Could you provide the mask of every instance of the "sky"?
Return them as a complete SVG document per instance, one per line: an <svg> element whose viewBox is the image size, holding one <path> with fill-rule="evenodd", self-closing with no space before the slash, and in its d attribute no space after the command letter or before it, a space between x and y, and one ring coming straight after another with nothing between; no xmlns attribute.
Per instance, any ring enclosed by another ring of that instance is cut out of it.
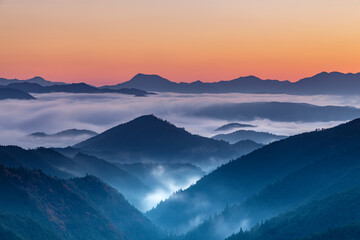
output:
<svg viewBox="0 0 360 240"><path fill-rule="evenodd" d="M51 81L84 82L95 85L114 84L128 80L137 73L158 74L171 80L179 82L227 80L246 75L255 75L262 78L294 81L324 71L360 72L360 0L183 0L75 0L0 0L0 77L24 79L36 76L41 76Z"/></svg>

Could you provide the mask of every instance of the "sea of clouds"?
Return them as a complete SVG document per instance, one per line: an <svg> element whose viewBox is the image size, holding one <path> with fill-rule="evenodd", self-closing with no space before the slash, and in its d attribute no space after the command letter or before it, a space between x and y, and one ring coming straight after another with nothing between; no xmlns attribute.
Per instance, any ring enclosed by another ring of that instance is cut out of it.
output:
<svg viewBox="0 0 360 240"><path fill-rule="evenodd" d="M55 133L67 129L75 128L92 130L100 133L119 124L124 123L144 114L153 114L174 124L179 127L183 127L192 133L210 137L218 133L213 131L218 127L233 121L192 114L200 109L214 105L232 103L263 102L277 101L282 102L307 103L322 106L331 105L360 107L360 96L329 96L325 95L307 96L299 96L279 94L188 94L160 93L146 97L136 97L120 94L83 94L52 93L48 94L34 94L37 100L5 100L0 102L0 145L17 145L27 148L42 146L49 147L62 147L72 145L85 139L81 138L63 138L52 141L27 137L27 135L36 132ZM277 122L270 119L254 119L243 123L257 125L250 130L263 131L285 135L291 135L320 128L330 127L339 124L339 121L313 122L294 121L290 122Z"/></svg>

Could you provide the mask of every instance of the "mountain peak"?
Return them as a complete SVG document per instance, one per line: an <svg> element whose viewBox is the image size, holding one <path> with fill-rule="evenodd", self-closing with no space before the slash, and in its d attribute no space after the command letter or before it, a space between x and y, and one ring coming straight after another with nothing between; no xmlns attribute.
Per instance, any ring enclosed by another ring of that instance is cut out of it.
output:
<svg viewBox="0 0 360 240"><path fill-rule="evenodd" d="M235 81L250 82L259 81L263 81L263 80L253 75L248 75L250 76L243 76L229 81Z"/></svg>
<svg viewBox="0 0 360 240"><path fill-rule="evenodd" d="M207 161L210 159L215 159L222 160L231 158L235 156L242 155L245 151L229 144L225 142L203 137L189 133L184 128L180 128L165 120L159 118L153 115L144 115L122 124L116 126L102 133L75 145L74 148L80 148L84 153L116 161L160 161L195 162Z"/></svg>
<svg viewBox="0 0 360 240"><path fill-rule="evenodd" d="M33 76L35 77L31 78L33 80L46 80L40 76Z"/></svg>
<svg viewBox="0 0 360 240"><path fill-rule="evenodd" d="M154 137L158 134L164 134L168 131L172 131L173 130L177 131L180 130L184 130L182 129L177 127L169 122L158 117L152 114L148 114L150 115L143 115L123 124L121 124L111 129L115 129L127 127L129 130L131 129L136 132L143 135L153 136Z"/></svg>
<svg viewBox="0 0 360 240"><path fill-rule="evenodd" d="M149 74L139 73L137 74L132 78L140 77L155 76L160 76L156 74Z"/></svg>
<svg viewBox="0 0 360 240"><path fill-rule="evenodd" d="M159 75L138 73L132 78L128 81L116 85L116 89L123 88L135 88L147 91L172 91L175 86L177 86L177 84L167 79L160 76Z"/></svg>
<svg viewBox="0 0 360 240"><path fill-rule="evenodd" d="M149 114L147 115L143 115L132 120L131 122L140 121L158 121L165 122L167 121L160 119L162 118L157 117L153 114Z"/></svg>
<svg viewBox="0 0 360 240"><path fill-rule="evenodd" d="M129 81L131 82L135 82L133 81L140 82L149 81L166 82L170 82L169 80L162 77L158 75L152 74L148 74L138 73Z"/></svg>

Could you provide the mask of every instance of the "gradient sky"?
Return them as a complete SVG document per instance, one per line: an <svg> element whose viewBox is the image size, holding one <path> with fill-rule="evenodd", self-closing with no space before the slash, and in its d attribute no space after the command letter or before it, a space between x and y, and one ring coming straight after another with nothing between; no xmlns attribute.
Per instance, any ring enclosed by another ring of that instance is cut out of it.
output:
<svg viewBox="0 0 360 240"><path fill-rule="evenodd" d="M183 81L187 82L197 80L207 81L226 80L246 75L255 75L259 77L292 81L324 71L360 72L360 0L183 0L15 0L0 0L0 77L25 79L38 75L53 81L78 82L85 82L96 85L116 83L127 80L137 73L155 73L174 81Z"/></svg>

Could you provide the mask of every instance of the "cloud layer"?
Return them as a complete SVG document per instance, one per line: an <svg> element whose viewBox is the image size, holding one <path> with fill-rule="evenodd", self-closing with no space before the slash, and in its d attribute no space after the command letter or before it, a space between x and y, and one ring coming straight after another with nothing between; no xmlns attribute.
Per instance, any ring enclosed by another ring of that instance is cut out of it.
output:
<svg viewBox="0 0 360 240"><path fill-rule="evenodd" d="M225 117L220 118L209 115L193 115L198 109L210 108L215 105L251 102L264 102L271 101L307 103L323 106L328 105L360 107L360 97L323 96L300 96L257 94L201 94L197 95L164 93L144 98L115 94L73 94L54 93L50 94L35 94L36 100L27 101L15 100L0 101L0 144L5 145L13 144L29 148L43 145L48 146L67 146L76 143L80 139L61 139L57 142L47 143L24 137L28 134L39 131L53 133L72 128L87 129L99 132L103 131L118 124L123 123L143 114L154 114L171 122L180 127L184 127L190 132L210 137L215 134L214 129L233 120ZM289 135L335 125L341 122L333 121L323 122L319 121L301 122L274 121L267 119L254 118L244 122L256 125L252 130L271 132L277 134Z"/></svg>

